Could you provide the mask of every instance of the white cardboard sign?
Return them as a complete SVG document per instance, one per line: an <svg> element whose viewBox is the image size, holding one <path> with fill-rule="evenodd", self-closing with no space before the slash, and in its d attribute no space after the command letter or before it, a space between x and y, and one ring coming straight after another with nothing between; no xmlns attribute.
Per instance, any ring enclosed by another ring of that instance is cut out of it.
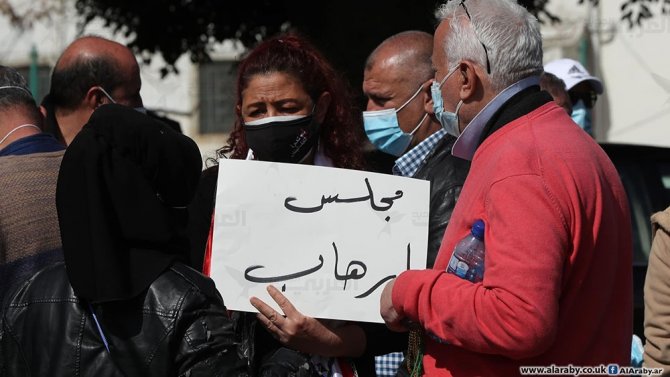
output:
<svg viewBox="0 0 670 377"><path fill-rule="evenodd" d="M386 282L406 269L424 269L426 264L429 200L429 183L425 181L367 172L303 165L241 160L221 160L219 167L212 254L211 275L229 310L256 311L248 301L252 295L279 309L265 289L272 283L305 315L321 318L374 322L383 322L379 313L379 298Z"/></svg>

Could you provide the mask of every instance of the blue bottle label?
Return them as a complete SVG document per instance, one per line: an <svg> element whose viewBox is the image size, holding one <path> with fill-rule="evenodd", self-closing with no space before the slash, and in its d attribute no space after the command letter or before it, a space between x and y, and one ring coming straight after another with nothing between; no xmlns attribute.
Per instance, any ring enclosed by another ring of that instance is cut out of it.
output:
<svg viewBox="0 0 670 377"><path fill-rule="evenodd" d="M453 273L456 269L457 263L459 262L458 258L454 255L452 255L452 256L449 263L447 271L451 273Z"/></svg>
<svg viewBox="0 0 670 377"><path fill-rule="evenodd" d="M461 278L466 279L467 279L467 274L470 268L467 263L461 260L459 260L456 267L455 272L455 274Z"/></svg>

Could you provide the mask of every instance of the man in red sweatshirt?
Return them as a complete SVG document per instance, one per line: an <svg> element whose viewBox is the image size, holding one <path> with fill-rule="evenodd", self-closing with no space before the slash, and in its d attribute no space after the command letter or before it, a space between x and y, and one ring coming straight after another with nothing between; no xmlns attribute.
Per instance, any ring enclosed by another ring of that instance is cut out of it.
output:
<svg viewBox="0 0 670 377"><path fill-rule="evenodd" d="M602 149L555 104L548 93L540 91L538 84L542 68L542 43L537 20L513 0L466 0L446 2L438 11L440 22L434 37L433 63L436 73L432 88L433 112L447 132L458 136L452 154L472 161L471 169L445 234L433 270L406 271L387 284L381 298L381 313L390 329L404 330L409 323L424 329L422 370L428 376L520 376L522 366L588 366L629 365L632 330L632 247L630 218L626 195L615 168ZM485 222L485 269L483 282L474 283L445 272L455 246L468 232L478 218Z"/></svg>

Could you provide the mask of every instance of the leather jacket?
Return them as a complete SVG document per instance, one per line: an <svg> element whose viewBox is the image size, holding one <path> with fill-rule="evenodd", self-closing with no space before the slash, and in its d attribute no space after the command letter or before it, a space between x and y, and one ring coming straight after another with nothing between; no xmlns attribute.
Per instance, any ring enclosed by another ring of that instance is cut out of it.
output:
<svg viewBox="0 0 670 377"><path fill-rule="evenodd" d="M238 355L232 322L212 281L194 270L180 263L176 263L160 275L143 294L130 300L91 305L78 299L70 285L64 263L59 263L42 270L20 287L5 303L0 330L0 376L96 376L245 376L246 365Z"/></svg>
<svg viewBox="0 0 670 377"><path fill-rule="evenodd" d="M431 268L435 262L445 231L470 167L470 162L452 155L451 150L456 140L453 136L447 135L435 146L433 151L426 157L423 164L412 178L422 179L430 181L430 212L428 216L429 233L428 244L428 254L427 267ZM416 221L425 221L424 217Z"/></svg>

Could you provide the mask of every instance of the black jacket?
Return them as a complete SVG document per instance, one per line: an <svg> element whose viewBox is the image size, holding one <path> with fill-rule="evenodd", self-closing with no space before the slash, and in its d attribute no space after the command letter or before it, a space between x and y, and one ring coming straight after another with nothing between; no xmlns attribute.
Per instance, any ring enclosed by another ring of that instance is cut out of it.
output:
<svg viewBox="0 0 670 377"><path fill-rule="evenodd" d="M427 267L431 268L435 262L445 231L470 167L470 162L451 155L451 150L456 140L453 136L448 135L439 141L434 150L425 158L424 163L415 174L413 178L421 179L430 181L430 212L428 218L428 254ZM423 216L416 221L426 221Z"/></svg>
<svg viewBox="0 0 670 377"><path fill-rule="evenodd" d="M109 347L107 351L89 305L76 297L68 281L65 264L59 263L42 270L18 289L4 305L0 335L0 376L93 376L97 377L118 376L244 376L245 365L238 356L233 327L222 301L211 280L178 262L160 275L143 294L130 300L100 304L92 306Z"/></svg>

